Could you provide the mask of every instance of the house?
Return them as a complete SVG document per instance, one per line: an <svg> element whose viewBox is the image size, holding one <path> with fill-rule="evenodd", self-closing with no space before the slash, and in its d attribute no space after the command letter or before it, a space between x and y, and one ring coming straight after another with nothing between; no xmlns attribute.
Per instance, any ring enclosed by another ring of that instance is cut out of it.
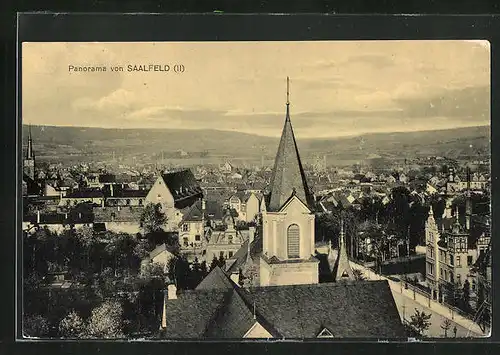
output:
<svg viewBox="0 0 500 355"><path fill-rule="evenodd" d="M93 207L94 219L94 228L98 228L100 230L107 230L117 232L129 233L134 235L141 232L141 225L140 220L145 207L133 206L126 207L118 206L112 207Z"/></svg>
<svg viewBox="0 0 500 355"><path fill-rule="evenodd" d="M124 185L112 184L108 184L101 189L105 197L105 206L121 206L125 207L134 206L145 206L146 197L149 191L142 189L135 190L133 189L123 188Z"/></svg>
<svg viewBox="0 0 500 355"><path fill-rule="evenodd" d="M491 232L488 224L479 237L474 237L471 226L472 222L472 207L467 197L466 206L466 221L464 226L459 221L459 214L457 209L455 216L451 216L451 207L448 202L443 217L437 222L431 206L425 227L427 251L426 258L426 280L432 291L433 299L442 300L449 297L447 293L453 285L462 285L467 279L474 289L477 281L475 273L471 270L473 266L477 261L480 256L487 248L491 239Z"/></svg>
<svg viewBox="0 0 500 355"><path fill-rule="evenodd" d="M384 339L405 337L406 333L401 321L387 281L365 281L265 287L257 287L250 290L238 287L220 268L216 266L194 291L177 291L175 285L169 285L165 294L161 325L161 337L171 339L241 339L248 338L267 339L271 338L286 339L344 338L353 338L358 337Z"/></svg>
<svg viewBox="0 0 500 355"><path fill-rule="evenodd" d="M103 193L100 189L81 189L73 191L67 192L63 197L62 195L59 205L62 206L67 206L67 207L76 205L82 203L90 203L101 206L103 205L105 197Z"/></svg>
<svg viewBox="0 0 500 355"><path fill-rule="evenodd" d="M160 203L162 210L166 215L168 224L166 228L171 231L177 230L179 223L182 219L181 210L191 206L203 197L203 192L198 182L191 171L187 169L178 171L160 174L146 196L146 204L151 203L155 204Z"/></svg>
<svg viewBox="0 0 500 355"><path fill-rule="evenodd" d="M182 219L179 224L179 242L182 249L194 250L198 249L201 255L201 250L206 244L204 229L205 225L204 221L205 221L204 215L206 206L206 202L200 198L197 202L181 211L182 215Z"/></svg>
<svg viewBox="0 0 500 355"><path fill-rule="evenodd" d="M216 230L212 231L209 234L206 250L206 259L209 263L214 258L224 257L226 259L231 259L241 247L245 240L249 239L253 239L254 227L251 227L247 230L238 230L236 227L234 217L230 214L230 209L226 209L226 211L223 222L224 230Z"/></svg>
<svg viewBox="0 0 500 355"><path fill-rule="evenodd" d="M158 264L162 266L165 272L168 272L169 261L175 258L175 253L173 248L164 243L164 244L157 246L154 250L150 252L149 256L142 264L143 266L148 263Z"/></svg>

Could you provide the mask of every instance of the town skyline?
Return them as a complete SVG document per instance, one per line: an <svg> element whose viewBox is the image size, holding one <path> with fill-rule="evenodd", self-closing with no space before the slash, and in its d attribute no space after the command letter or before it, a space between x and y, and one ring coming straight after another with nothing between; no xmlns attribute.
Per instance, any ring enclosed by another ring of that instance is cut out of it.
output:
<svg viewBox="0 0 500 355"><path fill-rule="evenodd" d="M141 129L184 129L232 131L270 137L279 137L285 115L286 77L290 77L291 114L298 139L350 137L373 133L414 132L490 125L490 51L488 41L368 41L364 42L300 42L154 43L23 43L23 96L22 113L23 123L44 126L66 126L88 128ZM183 64L186 68L184 73L106 72L68 72L68 65L127 65L155 63ZM257 50L262 55L256 56L249 54Z"/></svg>

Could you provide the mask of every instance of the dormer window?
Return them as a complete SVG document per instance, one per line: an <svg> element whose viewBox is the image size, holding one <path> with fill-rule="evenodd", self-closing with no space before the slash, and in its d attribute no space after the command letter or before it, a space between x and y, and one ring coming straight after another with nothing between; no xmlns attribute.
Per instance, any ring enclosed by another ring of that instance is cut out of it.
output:
<svg viewBox="0 0 500 355"><path fill-rule="evenodd" d="M317 336L317 338L332 338L334 337L331 331L326 328L324 328Z"/></svg>

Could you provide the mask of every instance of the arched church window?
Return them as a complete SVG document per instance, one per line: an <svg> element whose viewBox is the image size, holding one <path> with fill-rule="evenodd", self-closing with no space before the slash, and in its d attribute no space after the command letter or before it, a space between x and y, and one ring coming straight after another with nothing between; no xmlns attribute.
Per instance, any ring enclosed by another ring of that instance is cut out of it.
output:
<svg viewBox="0 0 500 355"><path fill-rule="evenodd" d="M293 224L288 227L287 234L287 250L288 258L299 258L300 256L300 230L298 225L297 224Z"/></svg>

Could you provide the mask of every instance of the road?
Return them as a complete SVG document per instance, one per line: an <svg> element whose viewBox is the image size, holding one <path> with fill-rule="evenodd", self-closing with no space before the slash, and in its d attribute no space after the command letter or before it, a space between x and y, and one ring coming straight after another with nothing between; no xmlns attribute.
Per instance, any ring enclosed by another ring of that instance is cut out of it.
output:
<svg viewBox="0 0 500 355"><path fill-rule="evenodd" d="M414 314L416 308L428 314L431 314L431 326L425 335L432 337L444 337L444 330L440 328L443 323L444 319L448 319L453 323L448 333L448 337L454 337L453 329L456 324L457 330L457 337L485 337L488 335L483 333L478 325L470 320L455 313L443 305L427 298L420 294L404 288L400 282L393 281L375 273L371 270L354 262L350 261L351 268L361 270L367 279L376 280L387 280L389 284L400 315L402 319L409 320L412 314Z"/></svg>

